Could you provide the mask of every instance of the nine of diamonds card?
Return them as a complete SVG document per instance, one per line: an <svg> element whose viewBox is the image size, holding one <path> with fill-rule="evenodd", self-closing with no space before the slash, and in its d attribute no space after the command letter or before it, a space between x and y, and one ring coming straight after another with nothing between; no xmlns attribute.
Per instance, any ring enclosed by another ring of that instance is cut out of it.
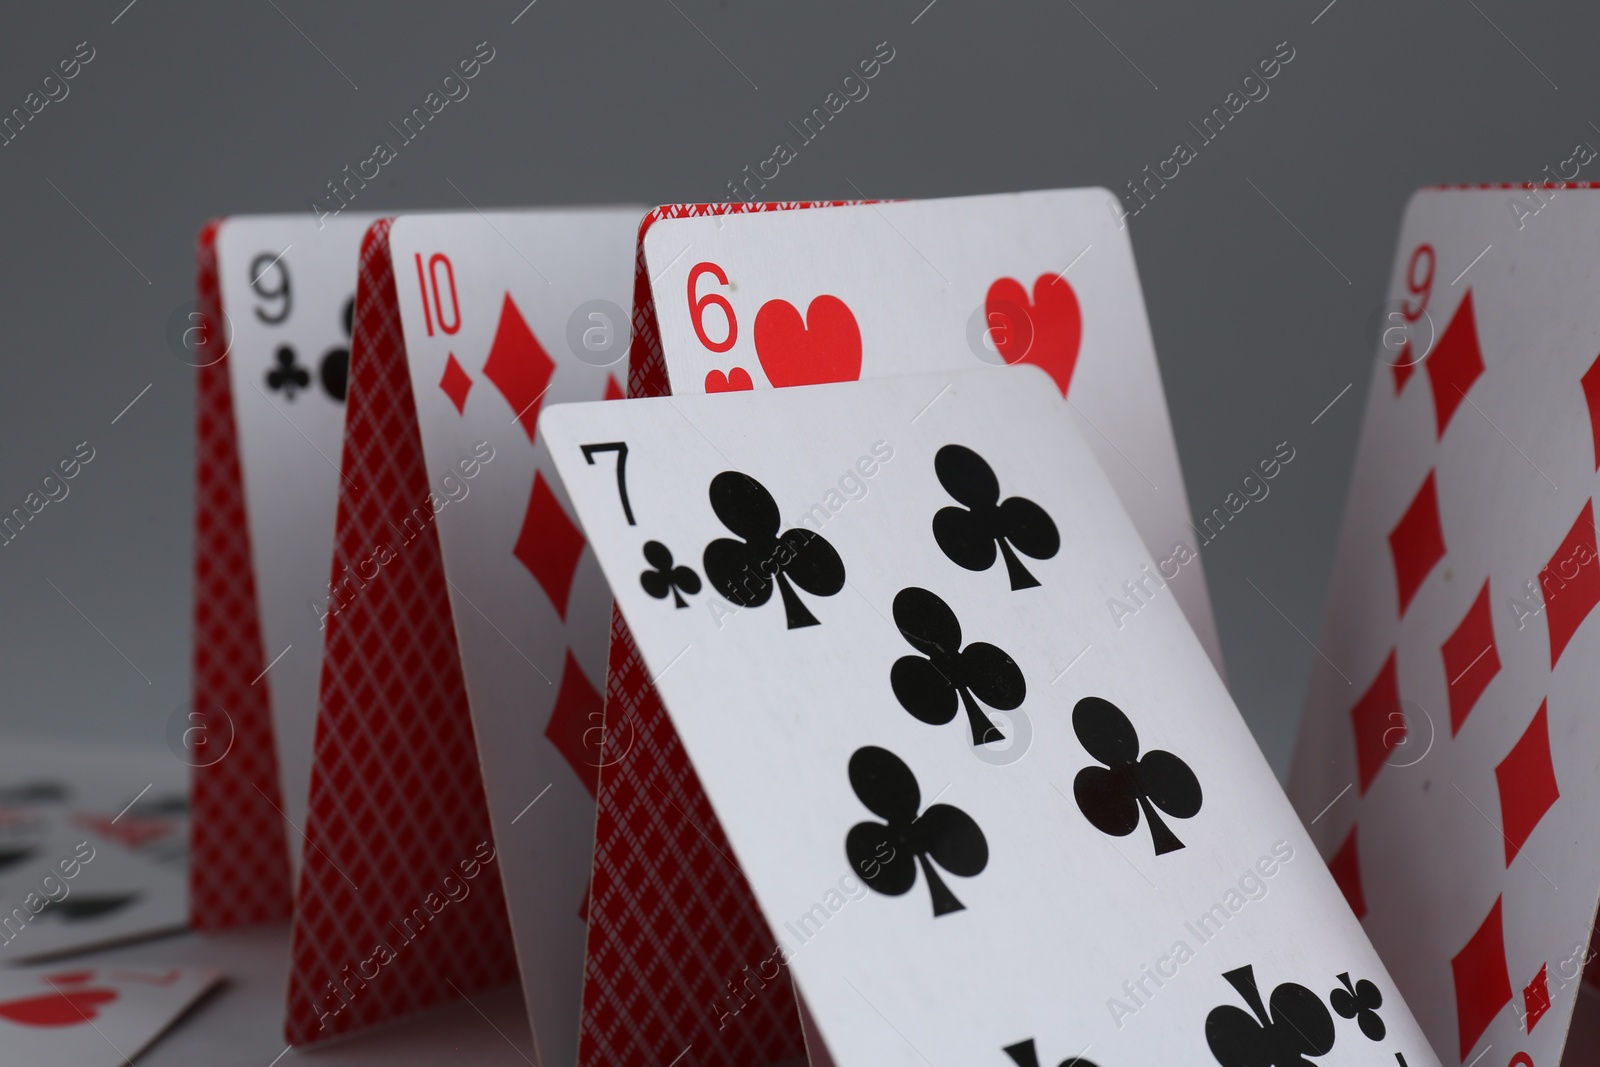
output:
<svg viewBox="0 0 1600 1067"><path fill-rule="evenodd" d="M1527 218L1534 190L1424 190L1413 198L1404 221L1364 427L1290 785L1293 801L1437 1051L1455 1061L1557 1063L1576 1004L1600 887L1600 851L1594 831L1600 758L1593 692L1600 631L1590 617L1600 598L1593 497L1600 482L1600 319L1590 275L1600 234L1600 192L1539 190L1547 209Z"/></svg>
<svg viewBox="0 0 1600 1067"><path fill-rule="evenodd" d="M772 391L557 406L543 413L540 432L710 801L832 1058L839 1063L1084 1063L1217 1062L1227 1067L1438 1062L1271 774L1177 604L1166 600L1118 631L1099 606L1151 561L1108 480L1039 370L979 370ZM849 472L859 472L869 491L824 520L811 505ZM783 936L788 919L814 914L821 901L831 918L804 943ZM588 462L600 446L627 457L626 469ZM867 891L834 907L840 879L856 879ZM1004 740L1021 758L986 761L984 748Z"/></svg>

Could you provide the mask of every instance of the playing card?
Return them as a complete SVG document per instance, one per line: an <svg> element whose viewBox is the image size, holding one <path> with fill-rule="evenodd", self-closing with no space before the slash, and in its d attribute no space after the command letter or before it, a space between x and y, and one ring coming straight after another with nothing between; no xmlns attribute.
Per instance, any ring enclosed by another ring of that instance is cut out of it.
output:
<svg viewBox="0 0 1600 1067"><path fill-rule="evenodd" d="M228 356L264 653L262 672L250 684L265 686L269 696L290 858L297 867L304 843L295 827L304 826L325 616L330 593L329 562L333 541L358 256L362 237L375 215L355 214L320 220L300 214L232 217L222 223L216 239L223 312L232 331Z"/></svg>
<svg viewBox="0 0 1600 1067"><path fill-rule="evenodd" d="M116 822L102 826L59 804L37 807L15 806L0 807L0 821L12 828L0 853L0 961L9 964L46 959L182 929L188 919L183 870L127 847Z"/></svg>
<svg viewBox="0 0 1600 1067"><path fill-rule="evenodd" d="M307 845L295 900L285 1035L293 1045L324 1041L516 978L516 967L487 812L436 525L416 520L431 513L430 489L407 365L388 241L391 220L378 220L363 239L352 342L341 485L331 568L342 594L330 602L305 836ZM402 551L380 550L409 519L415 534Z"/></svg>
<svg viewBox="0 0 1600 1067"><path fill-rule="evenodd" d="M518 961L542 1057L573 1059L592 838L609 596L535 432L537 413L554 401L621 395L615 372L628 348L625 302L639 209L412 216L374 225L363 246L344 463L354 482L341 494L305 869L294 938L287 1033L296 1044L316 1042L516 978ZM422 935L410 937L396 927L427 899L438 904ZM357 992L333 996L353 966L368 977ZM362 967L376 943L394 951L396 963ZM397 829L375 839L374 824Z"/></svg>
<svg viewBox="0 0 1600 1067"><path fill-rule="evenodd" d="M1291 778L1290 796L1436 1050L1452 1061L1558 1063L1578 992L1600 888L1600 848L1591 817L1600 797L1600 732L1591 709L1600 634L1589 617L1600 596L1593 499L1600 454L1600 322L1586 278L1600 231L1600 195L1590 189L1504 187L1424 190L1412 198L1403 223L1360 444Z"/></svg>
<svg viewBox="0 0 1600 1067"><path fill-rule="evenodd" d="M780 391L551 407L540 430L728 846L719 860L743 871L770 934L763 956L734 962L718 1002L694 1006L712 1019L736 1015L782 972L792 973L828 1052L837 1063L1012 1062L1025 1067L1082 1055L1098 1062L1296 1063L1436 1062L1272 776L1175 601L1158 599L1136 627L1117 628L1102 605L1156 565L1044 372L985 368ZM586 462L585 451L603 443L628 446L625 478ZM655 815L672 835L708 832L680 811ZM666 885L693 873L656 869L641 856L639 876ZM728 1062L713 1033L693 1054L699 1063ZM850 504L836 511L819 502L850 485Z"/></svg>
<svg viewBox="0 0 1600 1067"><path fill-rule="evenodd" d="M0 970L0 1067L100 1067L113 1067L131 1062L223 977L211 969L149 966L86 967Z"/></svg>
<svg viewBox="0 0 1600 1067"><path fill-rule="evenodd" d="M1129 236L1108 207L1116 199L1105 189L1076 189L719 215L703 210L659 209L643 231L641 268L648 278L667 383L674 394L794 385L989 365L1031 364L1046 371L1151 551L1168 572L1166 582L1220 673L1223 663L1198 550L1206 539L1191 528L1188 504Z"/></svg>
<svg viewBox="0 0 1600 1067"><path fill-rule="evenodd" d="M595 778L603 761L601 711L611 597L535 429L540 412L552 404L621 395L628 341L628 304L634 242L643 208L404 216L389 231L401 316L456 628L501 871L536 1043L547 1063L574 1063L590 862L593 847ZM626 472L626 454L600 452L595 462Z"/></svg>
<svg viewBox="0 0 1600 1067"><path fill-rule="evenodd" d="M208 929L288 918L291 906L293 866L299 862L322 645L320 609L326 599L351 329L350 316L357 248L370 217L349 215L320 224L306 216L240 216L207 224L199 236L198 310L183 337L197 369L193 700L167 722L168 742L195 768L191 912L196 927Z"/></svg>
<svg viewBox="0 0 1600 1067"><path fill-rule="evenodd" d="M163 752L60 743L45 740L10 738L0 748L0 807L8 808L25 823L43 809L65 808L74 824L181 871L186 861L189 826L187 766Z"/></svg>

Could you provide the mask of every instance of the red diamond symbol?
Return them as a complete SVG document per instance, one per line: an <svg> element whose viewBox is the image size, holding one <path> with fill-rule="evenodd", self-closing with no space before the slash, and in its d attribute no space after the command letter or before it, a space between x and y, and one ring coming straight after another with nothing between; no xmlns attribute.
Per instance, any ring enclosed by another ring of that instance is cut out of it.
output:
<svg viewBox="0 0 1600 1067"><path fill-rule="evenodd" d="M1550 638L1551 664L1553 668L1576 630L1600 601L1600 557L1596 551L1596 535L1592 498L1585 505L1563 541L1539 576L1541 591L1545 602Z"/></svg>
<svg viewBox="0 0 1600 1067"><path fill-rule="evenodd" d="M464 414L464 407L468 393L474 384L451 352L448 356L443 376L439 384L457 409L459 414Z"/></svg>
<svg viewBox="0 0 1600 1067"><path fill-rule="evenodd" d="M1499 1011L1509 1002L1512 996L1505 953L1501 900L1497 898L1487 917L1465 946L1452 960L1461 1061L1465 1059Z"/></svg>
<svg viewBox="0 0 1600 1067"><path fill-rule="evenodd" d="M613 375L608 374L606 386L603 400L608 400L623 399L625 394L622 388Z"/></svg>
<svg viewBox="0 0 1600 1067"><path fill-rule="evenodd" d="M513 552L544 590L564 622L572 583L585 540L580 528L569 518L541 473L537 472L522 527Z"/></svg>
<svg viewBox="0 0 1600 1067"><path fill-rule="evenodd" d="M529 328L508 293L504 299L495 338L482 371L500 391L512 408L531 442L535 439L540 403L555 369L555 365Z"/></svg>
<svg viewBox="0 0 1600 1067"><path fill-rule="evenodd" d="M1547 964L1541 966L1537 975L1523 990L1526 1032L1530 1034L1539 1020L1552 1007L1547 982Z"/></svg>
<svg viewBox="0 0 1600 1067"><path fill-rule="evenodd" d="M1506 864L1508 868L1539 822L1560 796L1553 767L1549 741L1547 699L1540 706L1527 729L1495 771L1500 797Z"/></svg>
<svg viewBox="0 0 1600 1067"><path fill-rule="evenodd" d="M1477 597L1460 624L1441 647L1449 698L1452 738L1456 735L1484 691L1501 668L1495 641L1490 608L1489 583L1487 579Z"/></svg>
<svg viewBox="0 0 1600 1067"><path fill-rule="evenodd" d="M1600 471L1600 356L1582 377L1581 382L1590 416L1594 447L1596 469Z"/></svg>
<svg viewBox="0 0 1600 1067"><path fill-rule="evenodd" d="M1369 688L1352 708L1351 716L1355 734L1360 792L1363 796L1384 764L1387 754L1405 741L1407 730L1398 692L1396 658L1392 649L1382 668Z"/></svg>
<svg viewBox="0 0 1600 1067"><path fill-rule="evenodd" d="M1357 838L1357 827L1353 827L1345 841L1328 863L1329 870L1358 920L1363 919L1367 910L1361 883Z"/></svg>
<svg viewBox="0 0 1600 1067"><path fill-rule="evenodd" d="M1410 339L1408 338L1399 354L1396 362L1390 366L1394 377L1396 394L1399 395L1416 368L1415 356Z"/></svg>
<svg viewBox="0 0 1600 1067"><path fill-rule="evenodd" d="M1426 576L1446 553L1439 516L1435 474L1431 469L1420 489L1400 520L1387 537L1395 568L1399 597L1399 613L1402 617Z"/></svg>
<svg viewBox="0 0 1600 1067"><path fill-rule="evenodd" d="M587 679L569 649L566 655L557 697L545 735L566 760L593 797L597 791L600 746L597 742L603 738L603 700Z"/></svg>
<svg viewBox="0 0 1600 1067"><path fill-rule="evenodd" d="M1437 436L1441 439L1454 414L1475 382L1485 369L1477 336L1472 293L1469 289L1433 351L1426 359L1426 369L1432 385L1436 417Z"/></svg>

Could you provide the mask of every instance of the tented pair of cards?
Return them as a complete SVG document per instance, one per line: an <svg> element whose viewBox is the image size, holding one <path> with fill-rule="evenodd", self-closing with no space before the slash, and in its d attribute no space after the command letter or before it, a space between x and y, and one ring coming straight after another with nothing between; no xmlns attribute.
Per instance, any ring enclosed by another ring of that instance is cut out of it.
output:
<svg viewBox="0 0 1600 1067"><path fill-rule="evenodd" d="M308 1044L513 977L520 965L540 1063L1010 1062L1204 1060L1230 1065L1436 1060L1228 701L1130 246L1098 190L915 203L658 209L643 224L628 211L409 216L391 222L230 219L202 235L206 342L227 347L202 370L196 712L207 754L196 777L195 922L210 927L289 914L291 862L299 868L288 1035ZM629 395L655 399L568 406L619 397L628 264L635 263Z"/></svg>

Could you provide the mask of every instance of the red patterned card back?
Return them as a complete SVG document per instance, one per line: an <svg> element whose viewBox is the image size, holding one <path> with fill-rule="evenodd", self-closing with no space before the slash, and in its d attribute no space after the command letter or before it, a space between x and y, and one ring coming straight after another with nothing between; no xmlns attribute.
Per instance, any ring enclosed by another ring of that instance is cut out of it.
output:
<svg viewBox="0 0 1600 1067"><path fill-rule="evenodd" d="M301 882L294 930L285 1037L295 1045L324 1041L517 978L516 960L498 870L437 530L429 503L429 485L401 328L388 240L389 220L376 222L363 241L359 270L329 610Z"/></svg>
<svg viewBox="0 0 1600 1067"><path fill-rule="evenodd" d="M266 677L261 676L265 667L228 362L221 356L197 369L195 532L192 704L183 735L191 765L190 922L197 930L220 930L241 925L286 920L292 909L292 886ZM201 229L197 251L198 341L221 352L226 344L214 240L221 220L214 220Z"/></svg>
<svg viewBox="0 0 1600 1067"><path fill-rule="evenodd" d="M614 606L605 709L606 736L632 740L626 754L601 767L579 1054L580 1067L655 1067L676 1062L708 1067L767 1067L807 1055L792 983L776 940L763 917L622 618ZM697 204L658 207L641 222L637 254L630 354L629 397L658 396L670 393L644 251L644 234L661 219L842 205L849 201Z"/></svg>

